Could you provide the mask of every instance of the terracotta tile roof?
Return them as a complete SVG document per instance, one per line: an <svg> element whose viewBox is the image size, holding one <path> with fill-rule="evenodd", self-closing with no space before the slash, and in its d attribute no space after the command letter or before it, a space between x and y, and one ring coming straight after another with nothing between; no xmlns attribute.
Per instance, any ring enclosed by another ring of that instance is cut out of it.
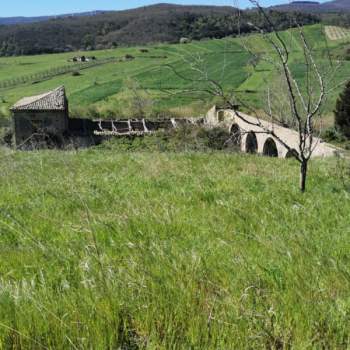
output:
<svg viewBox="0 0 350 350"><path fill-rule="evenodd" d="M54 90L36 96L26 97L20 100L13 106L11 108L12 111L26 110L31 111L42 111L55 110L59 111L67 109L67 103L65 94L65 90L64 86L60 86Z"/></svg>

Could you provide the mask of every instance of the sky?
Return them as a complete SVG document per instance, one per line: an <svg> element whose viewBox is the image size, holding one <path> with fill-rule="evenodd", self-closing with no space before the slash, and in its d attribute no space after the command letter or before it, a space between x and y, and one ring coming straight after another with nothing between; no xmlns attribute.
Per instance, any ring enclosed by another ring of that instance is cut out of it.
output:
<svg viewBox="0 0 350 350"><path fill-rule="evenodd" d="M61 0L57 1L51 0L0 0L0 17L25 16L34 16L51 15L71 13L99 10L120 10L138 7L162 2L171 3L201 5L199 4L213 5L224 5L246 7L250 5L248 0L155 0ZM287 0L260 0L260 2L263 6L267 6L290 2ZM319 0L319 2L323 2L326 0Z"/></svg>

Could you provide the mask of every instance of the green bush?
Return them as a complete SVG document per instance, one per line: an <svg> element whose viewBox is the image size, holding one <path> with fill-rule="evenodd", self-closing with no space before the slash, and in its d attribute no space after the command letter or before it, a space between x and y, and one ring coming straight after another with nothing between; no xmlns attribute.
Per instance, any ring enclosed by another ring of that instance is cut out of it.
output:
<svg viewBox="0 0 350 350"><path fill-rule="evenodd" d="M335 116L335 126L348 138L350 138L350 80L346 85L344 90L340 95L336 103Z"/></svg>
<svg viewBox="0 0 350 350"><path fill-rule="evenodd" d="M0 128L0 145L5 146L12 146L13 142L13 132L12 128L8 127L2 127L4 128Z"/></svg>
<svg viewBox="0 0 350 350"><path fill-rule="evenodd" d="M337 127L331 127L324 130L321 135L322 139L329 142L342 142L346 141L346 138L340 131Z"/></svg>
<svg viewBox="0 0 350 350"><path fill-rule="evenodd" d="M87 110L87 116L92 119L99 119L101 116L98 110L95 105L90 105Z"/></svg>
<svg viewBox="0 0 350 350"><path fill-rule="evenodd" d="M202 127L186 126L175 129L159 131L147 136L129 136L116 138L112 138L105 142L99 147L121 151L144 151L173 152L200 151L223 150L233 150L235 149L228 146L227 142L230 138L229 132L221 128L207 129Z"/></svg>
<svg viewBox="0 0 350 350"><path fill-rule="evenodd" d="M230 138L230 134L229 134L228 130L222 128L216 127L217 128L209 129L201 129L198 134L198 137L203 140L205 144L209 149L220 150L227 148L228 142Z"/></svg>

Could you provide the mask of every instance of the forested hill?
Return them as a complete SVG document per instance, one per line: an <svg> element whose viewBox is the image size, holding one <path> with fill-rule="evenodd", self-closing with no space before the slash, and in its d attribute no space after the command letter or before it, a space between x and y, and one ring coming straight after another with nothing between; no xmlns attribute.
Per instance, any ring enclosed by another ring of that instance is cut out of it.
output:
<svg viewBox="0 0 350 350"><path fill-rule="evenodd" d="M108 12L106 11L91 11L89 12L65 14L49 16L29 17L0 17L0 25L8 25L19 24L30 23L47 21L53 19L71 17L79 16L77 17L86 16L92 16L103 13Z"/></svg>
<svg viewBox="0 0 350 350"><path fill-rule="evenodd" d="M298 11L310 13L315 13L338 12L350 12L350 0L334 0L332 1L328 1L324 3L320 3L317 1L293 1L287 4L273 6L272 8L276 10L283 11Z"/></svg>
<svg viewBox="0 0 350 350"><path fill-rule="evenodd" d="M329 25L333 25L337 26L350 27L350 0L334 0L321 3L317 1L293 1L287 4L273 6L268 9L280 12L293 12L313 14L319 18L322 23Z"/></svg>
<svg viewBox="0 0 350 350"><path fill-rule="evenodd" d="M122 46L160 42L178 42L183 36L191 39L214 38L220 38L230 35L235 35L238 31L238 10L232 7L202 6L187 6L164 4L160 4L131 10L102 13L92 16L78 16L52 19L37 23L20 24L8 26L0 26L0 56L48 53L81 50L101 49ZM246 33L254 30L252 23L264 28L264 22L255 11L246 11L241 14L240 23L240 31ZM272 11L270 14L278 29L284 29L290 26L290 13L280 13ZM317 23L317 18L308 14L299 14L298 22L304 24Z"/></svg>

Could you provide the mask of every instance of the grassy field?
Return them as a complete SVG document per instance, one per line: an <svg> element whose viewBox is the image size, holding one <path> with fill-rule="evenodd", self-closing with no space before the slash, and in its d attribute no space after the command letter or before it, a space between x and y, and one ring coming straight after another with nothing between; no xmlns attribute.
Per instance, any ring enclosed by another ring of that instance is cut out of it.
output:
<svg viewBox="0 0 350 350"><path fill-rule="evenodd" d="M169 139L153 138L115 141L85 150L21 152L0 148L0 349L118 349L122 350L153 349L207 349L218 350L241 349L350 349L350 228L349 224L350 196L349 166L343 168L337 159L311 161L307 193L301 195L298 188L299 165L296 161L225 152L209 152L204 134L188 149L182 134ZM180 79L166 65L171 65L187 77L194 74L188 63L200 55L210 77L221 81L226 89L235 89L250 103L261 109L267 83L277 84L276 73L262 58L273 54L258 34L245 37L195 42L184 45L153 45L144 50L140 47L79 53L0 58L0 124L8 114L8 107L20 98L65 85L73 114L83 116L121 117L131 113L130 101L135 89L152 102L152 113L171 113L179 115L194 115L205 112L214 101L201 94L186 96L181 91L193 88L193 84ZM319 64L327 68L329 56L339 57L348 45L346 38L338 41L325 39L320 26L312 26L305 29ZM283 36L291 49L291 68L302 86L305 80L301 45L293 34L284 32ZM74 75L71 69L79 71L79 66L67 60L78 54L95 55L101 65L87 68ZM343 60L332 83L340 82L348 75L350 62ZM339 88L331 92L325 108L329 123ZM253 70L244 45L249 45L261 56ZM59 70L68 68L69 73L59 74ZM125 55L132 55L134 60L125 60Z"/></svg>
<svg viewBox="0 0 350 350"><path fill-rule="evenodd" d="M0 150L0 349L314 349L348 349L350 345L350 256L349 195L335 169L335 161L312 161L308 193L301 195L298 190L298 164L292 161L226 153L121 153L114 149L101 148L74 152L43 151L28 153Z"/></svg>
<svg viewBox="0 0 350 350"><path fill-rule="evenodd" d="M153 101L152 113L165 112L192 116L205 112L214 99L204 95L183 95L182 90L193 88L192 84L182 80L165 66L170 64L186 76L190 75L189 62L201 54L204 68L208 69L209 76L222 82L226 89L238 90L247 102L261 108L267 84L274 86L276 75L273 67L263 61L263 57L270 53L269 48L259 34L241 38L230 38L195 42L185 45L171 45L161 44L148 47L148 52L141 52L139 48L122 48L113 50L20 57L0 58L0 84L10 80L17 86L9 88L0 88L0 110L4 115L8 114L8 107L21 97L40 93L61 85L66 85L71 110L78 115L97 114L103 117L114 116L124 116L133 112L126 107L129 103L131 92L127 87L130 80L138 82L138 86L146 92L148 98ZM320 26L316 25L305 28L306 34L310 41L316 57L321 66L329 66L328 57L333 52L339 53L347 44L347 40L338 41L325 39ZM79 76L73 76L71 72L67 74L55 75L50 78L37 79L42 75L66 66L79 67L67 60L78 54L94 55L100 60L108 58L122 59L128 53L136 58L131 61L115 61L83 70ZM302 85L306 77L302 65L303 59L302 47L296 37L284 31L283 35L291 50L291 64L298 73L298 78ZM332 86L343 80L350 68L350 62L343 61L332 82ZM248 45L262 57L254 70L250 64L251 60L243 45ZM327 114L331 117L336 97L342 88L338 88L331 93L325 108Z"/></svg>

